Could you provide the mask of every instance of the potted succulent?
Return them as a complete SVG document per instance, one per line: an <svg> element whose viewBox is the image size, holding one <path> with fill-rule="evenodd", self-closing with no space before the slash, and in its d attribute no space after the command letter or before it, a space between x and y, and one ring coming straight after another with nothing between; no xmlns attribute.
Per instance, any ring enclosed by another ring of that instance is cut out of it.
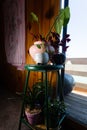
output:
<svg viewBox="0 0 87 130"><path fill-rule="evenodd" d="M35 40L35 44L34 46L29 48L29 50L30 54L37 64L39 62L36 62L37 56L35 56L37 52L38 53L40 54L45 52L47 54L45 54L47 58L46 61L47 63L49 60L56 59L57 55L54 55L60 53L60 49L61 47L63 48L63 52L65 52L69 46L66 46L65 43L70 41L69 35L67 34L62 40L60 36L62 27L64 27L68 24L70 17L70 11L69 7L67 7L63 9L60 9L59 13L55 18L53 23L48 32L46 36L42 36L40 33L35 35L36 34L34 34L30 32L33 37L36 41ZM35 13L31 12L30 14L29 25L29 29L31 29L32 25L33 22L37 22L39 24L37 15ZM60 61L62 57L64 58L63 61L61 61L64 62L65 58L63 54L63 56L59 55L61 56ZM59 64L62 62L57 61L56 64ZM37 45L36 42L38 41L39 41ZM37 46L37 50L36 52L36 48ZM40 55L39 58L40 60ZM48 53L48 57L47 55ZM52 62L54 62L53 60ZM40 25L39 26L40 28Z"/></svg>
<svg viewBox="0 0 87 130"><path fill-rule="evenodd" d="M44 94L43 90L41 90L41 87L37 87L35 84L31 87L33 88L31 90L28 86L27 96L26 94L26 99L25 114L28 121L31 125L34 125L40 123L38 122L42 120L40 120L42 110L41 109L41 105L39 101L39 97L43 94Z"/></svg>
<svg viewBox="0 0 87 130"><path fill-rule="evenodd" d="M56 128L61 125L58 124L61 124L60 121L63 117L65 113L66 105L65 107L64 101L59 101L59 99L49 99L48 102L48 122L49 128ZM46 109L44 109L45 112L43 113L46 113Z"/></svg>
<svg viewBox="0 0 87 130"><path fill-rule="evenodd" d="M31 125L35 125L40 123L43 122L43 109L45 97L45 82L40 80L36 82L35 82L32 87L32 88L31 90L28 86L27 96L26 94L26 98L25 101L26 99L25 111L25 115L28 121ZM51 88L49 83L48 81L48 85L49 89Z"/></svg>

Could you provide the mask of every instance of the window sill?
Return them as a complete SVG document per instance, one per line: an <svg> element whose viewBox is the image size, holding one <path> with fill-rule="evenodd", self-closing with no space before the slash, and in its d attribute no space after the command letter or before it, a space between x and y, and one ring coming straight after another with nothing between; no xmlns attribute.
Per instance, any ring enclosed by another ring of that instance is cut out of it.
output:
<svg viewBox="0 0 87 130"><path fill-rule="evenodd" d="M80 94L78 93L74 93L77 91L73 90L72 93L68 94L70 95L65 96L65 103L67 107L67 110L68 116L72 118L76 121L81 124L83 124L87 126L87 95L85 96L81 95L81 92Z"/></svg>
<svg viewBox="0 0 87 130"><path fill-rule="evenodd" d="M75 87L72 92L72 93L80 95L87 97L87 87L86 89L78 87Z"/></svg>

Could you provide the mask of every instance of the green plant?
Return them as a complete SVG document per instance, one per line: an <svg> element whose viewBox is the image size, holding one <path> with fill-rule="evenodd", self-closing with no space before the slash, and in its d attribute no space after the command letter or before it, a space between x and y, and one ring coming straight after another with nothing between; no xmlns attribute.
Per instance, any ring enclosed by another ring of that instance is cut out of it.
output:
<svg viewBox="0 0 87 130"><path fill-rule="evenodd" d="M49 119L48 117L49 125L50 127L55 128L57 127L59 122L65 113L66 107L63 101L59 101L59 99L51 99L49 100L48 101L48 115ZM46 108L44 108L45 113L46 115Z"/></svg>
<svg viewBox="0 0 87 130"><path fill-rule="evenodd" d="M46 36L44 36L39 32L38 34L34 34L31 32L30 32L33 37L36 41L38 40L42 41L42 44L37 45L38 48L41 48L42 46L44 47L46 51L49 55L50 60L52 61L54 53L55 54L56 54L60 53L61 49L60 49L62 46L62 50L64 54L67 50L67 49L69 46L65 44L68 43L70 41L69 34L67 34L61 39L60 35L61 33L62 28L66 26L67 26L68 23L70 19L70 9L71 8L67 7L63 9L60 9L59 13L58 14L54 19L54 21L47 33ZM32 12L30 13L29 22L29 29L31 29L31 26L32 28L34 22L37 22L38 23L38 27L41 28L40 25L38 17L34 12Z"/></svg>
<svg viewBox="0 0 87 130"><path fill-rule="evenodd" d="M27 120L31 125L35 125L38 124L43 123L44 118L43 113L43 109L45 102L45 88L46 82L43 80L41 79L39 80L33 84L32 88L30 90L29 86L28 89L27 94L25 100L26 101L25 106L25 115ZM50 91L51 87L49 82L48 80L47 85L50 93Z"/></svg>
<svg viewBox="0 0 87 130"><path fill-rule="evenodd" d="M26 103L29 109L31 110L41 108L43 107L45 98L45 81L39 80L38 81L34 83L31 89L28 87L28 89L26 97ZM49 90L51 89L51 85L50 84L48 80L48 84L47 82Z"/></svg>
<svg viewBox="0 0 87 130"><path fill-rule="evenodd" d="M68 24L70 17L70 9L71 8L67 7L63 9L60 9L58 14L54 19L54 21L49 30L46 36L46 39L48 37L52 30L53 29L54 29L56 33L60 34L61 32L62 27L64 27ZM38 23L39 31L41 27L40 26L39 20L37 15L33 12L31 12L29 16L29 31L31 28L33 23L36 22Z"/></svg>
<svg viewBox="0 0 87 130"><path fill-rule="evenodd" d="M63 101L59 101L59 99L50 99L52 100L48 100L48 106L49 114L51 114L55 116L57 116L63 114L65 111L65 105Z"/></svg>

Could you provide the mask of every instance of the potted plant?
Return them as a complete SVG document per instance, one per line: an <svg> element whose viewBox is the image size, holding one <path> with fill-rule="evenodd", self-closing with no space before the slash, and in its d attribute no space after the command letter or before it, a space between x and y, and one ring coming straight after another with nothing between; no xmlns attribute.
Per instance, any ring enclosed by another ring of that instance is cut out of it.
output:
<svg viewBox="0 0 87 130"><path fill-rule="evenodd" d="M30 32L33 37L36 41L35 40L35 44L34 46L29 48L29 50L30 54L37 64L39 62L36 62L37 56L35 56L37 52L38 53L40 54L45 52L46 53L46 57L48 57L49 56L49 58L47 58L46 62L49 62L47 61L52 60L53 63L57 56L57 55L54 55L60 53L60 47L64 48L63 49L63 52L65 52L69 46L66 46L65 43L70 41L69 35L67 34L62 40L60 36L62 27L64 27L68 24L70 17L70 11L69 7L67 7L63 9L60 9L59 13L55 18L53 23L48 32L46 36L42 36L39 31L39 34L36 34L36 35ZM31 29L32 25L33 22L37 22L39 25L40 28L40 23L37 21L39 21L37 15L35 13L31 12L30 14L29 25L29 29ZM64 62L65 58L63 54L62 56L60 54L59 57L60 55L61 57L60 60L61 60L63 56L63 59L64 58L62 62L62 64ZM57 61L56 64L59 64L61 63L61 62L59 63L59 61ZM36 44L37 41L39 41L38 43L40 44ZM40 60L40 55L39 58ZM36 48L37 46L37 50ZM48 56L47 55L48 53Z"/></svg>
<svg viewBox="0 0 87 130"><path fill-rule="evenodd" d="M32 88L31 90L28 86L27 96L26 94L26 98L25 101L26 99L25 111L25 115L28 121L31 125L35 125L40 123L43 122L43 109L45 98L45 82L41 80L40 80L36 82L35 82L32 87ZM48 86L50 90L51 87L48 81Z"/></svg>
<svg viewBox="0 0 87 130"><path fill-rule="evenodd" d="M63 117L64 116L66 107L63 101L59 101L59 99L49 99L48 102L48 122L49 128L57 128L57 127L60 123L60 121ZM44 109L45 112L44 113L46 114L46 109Z"/></svg>

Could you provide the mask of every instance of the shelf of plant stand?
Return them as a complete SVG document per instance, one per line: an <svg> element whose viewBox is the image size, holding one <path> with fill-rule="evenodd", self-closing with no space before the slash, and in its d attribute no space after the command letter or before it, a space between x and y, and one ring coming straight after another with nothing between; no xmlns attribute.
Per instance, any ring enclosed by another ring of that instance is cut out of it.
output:
<svg viewBox="0 0 87 130"><path fill-rule="evenodd" d="M21 121L29 127L30 129L35 130L46 130L46 125L43 124L33 125L30 124L25 117L22 117ZM58 126L55 128L50 128L49 126L49 130L59 130L58 127L59 125L59 129L61 125L66 115L67 114L63 114L59 121L58 122Z"/></svg>
<svg viewBox="0 0 87 130"><path fill-rule="evenodd" d="M49 71L47 72L52 71L56 71L64 68L65 67L61 64L62 65L54 65L46 64L48 65L43 65L39 64L41 65L35 64L37 65L30 64L32 65L25 65L25 70L36 71L40 71L38 72L43 71L44 72L45 71Z"/></svg>
<svg viewBox="0 0 87 130"><path fill-rule="evenodd" d="M45 120L44 119L43 123L40 123L36 125L31 125L28 120L26 116L24 115L21 119L21 120L25 125L26 123L26 127L27 126L32 130L47 130L47 126L44 124ZM60 130L61 125L63 121L66 116L66 112L64 113L60 116L60 118L57 123L57 125L54 129L54 127L49 127L49 130Z"/></svg>
<svg viewBox="0 0 87 130"><path fill-rule="evenodd" d="M63 114L58 122L58 125L54 128L49 127L49 130L60 130L61 126L61 125L63 121L66 116L66 114ZM37 125L35 126L36 130L47 130L46 125L42 124Z"/></svg>

